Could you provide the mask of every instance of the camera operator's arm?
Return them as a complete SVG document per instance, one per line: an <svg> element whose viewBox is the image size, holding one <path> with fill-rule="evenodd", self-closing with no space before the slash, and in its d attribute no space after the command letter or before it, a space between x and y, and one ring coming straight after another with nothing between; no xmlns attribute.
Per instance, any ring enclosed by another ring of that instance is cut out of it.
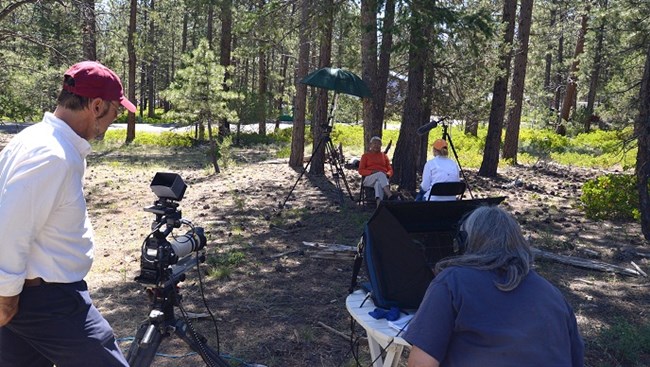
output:
<svg viewBox="0 0 650 367"><path fill-rule="evenodd" d="M13 317L17 313L18 309L19 294L14 296L6 297L0 296L0 327L6 325Z"/></svg>

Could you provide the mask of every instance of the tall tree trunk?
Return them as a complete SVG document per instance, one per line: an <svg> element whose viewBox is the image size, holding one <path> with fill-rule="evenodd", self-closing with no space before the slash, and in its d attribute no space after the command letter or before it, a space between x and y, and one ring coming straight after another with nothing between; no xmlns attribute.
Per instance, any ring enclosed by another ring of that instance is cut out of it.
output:
<svg viewBox="0 0 650 367"><path fill-rule="evenodd" d="M207 5L208 8L207 13L207 23L206 36L208 43L209 49L213 51L213 41L214 35L213 37L214 21L214 5L211 1Z"/></svg>
<svg viewBox="0 0 650 367"><path fill-rule="evenodd" d="M435 37L437 36L431 27L426 27L423 31L430 45L427 49L427 59L432 61L426 63L425 67L423 105L422 113L418 127L422 126L430 122L433 106L433 97L435 93L435 70L434 66L435 58ZM417 136L416 141L419 147L417 151L417 155L413 158L416 162L416 171L421 175L425 164L427 160L429 135L428 131L426 134ZM435 1L431 1L431 6L435 6Z"/></svg>
<svg viewBox="0 0 650 367"><path fill-rule="evenodd" d="M567 83L566 92L562 106L561 117L565 122L569 120L571 108L576 97L577 87L577 72L579 68L579 58L584 50L585 38L587 31L587 27L590 7L588 4L587 6L581 20L581 25L578 36L574 56Z"/></svg>
<svg viewBox="0 0 650 367"><path fill-rule="evenodd" d="M137 14L137 0L130 0L130 10L127 45L128 59L128 99L133 102L136 100L136 61L135 38ZM136 118L135 113L128 112L127 125L126 143L129 144L135 139L135 128Z"/></svg>
<svg viewBox="0 0 650 367"><path fill-rule="evenodd" d="M421 13L425 5L423 0L414 0L411 5L410 32L410 42L408 62L408 77L406 97L403 109L402 120L399 136L396 146L393 160L394 174L390 182L398 184L398 189L414 192L416 187L416 161L412 158L417 155L418 145L413 143L418 141L416 130L420 126L423 107L424 67L426 60L427 41L423 33L425 25Z"/></svg>
<svg viewBox="0 0 650 367"><path fill-rule="evenodd" d="M390 68L391 54L393 43L395 8L395 0L386 0L385 5L383 23L381 28L382 34L382 40L380 48L379 61L376 77L375 88L373 92L373 120L369 127L372 132L373 136L381 133L384 120L387 89L388 80ZM365 139L364 146L369 142Z"/></svg>
<svg viewBox="0 0 650 367"><path fill-rule="evenodd" d="M82 29L83 49L84 59L89 60L97 60L96 45L96 28L95 5L95 0L84 0L79 4L80 8L80 14L82 22Z"/></svg>
<svg viewBox="0 0 650 367"><path fill-rule="evenodd" d="M259 79L258 88L258 109L257 117L259 121L258 128L258 133L263 136L266 136L267 98L268 89L267 66L265 43L263 33L266 25L265 16L262 16L260 22L259 29L261 30L256 35L261 39L258 43L258 57L259 61L258 66L258 75ZM262 13L265 6L266 0L259 0L258 5L260 14Z"/></svg>
<svg viewBox="0 0 650 367"><path fill-rule="evenodd" d="M648 191L648 183L650 176L650 44L647 50L644 74L642 79L639 99L640 103L639 110L639 115L635 124L635 132L638 138L638 147L636 167L637 183L637 187L639 198L641 217L641 224L642 232L646 241L650 241L650 195Z"/></svg>
<svg viewBox="0 0 650 367"><path fill-rule="evenodd" d="M156 62L157 54L155 50L153 50L153 44L154 46L156 41L155 34L155 25L154 16L151 16L149 22L149 44L152 48L152 53L148 56L150 56L148 67L147 79L148 95L148 117L153 118L155 117L155 109L156 105L155 100L155 82ZM155 0L151 0L150 5L150 9L152 13L155 11Z"/></svg>
<svg viewBox="0 0 650 367"><path fill-rule="evenodd" d="M502 130L507 96L508 84L512 54L512 48L517 1L515 0L505 0L504 3L502 23L505 23L506 27L503 40L503 47L504 51L500 57L500 70L493 87L493 97L489 119L488 129L482 163L478 172L479 176L490 177L495 177L497 173Z"/></svg>
<svg viewBox="0 0 650 367"><path fill-rule="evenodd" d="M432 96L434 92L433 81L433 70L426 70L425 75L423 105L422 113L418 127L422 126L429 122L431 117L433 100ZM429 141L429 134L428 132L422 136L416 135L416 140L418 148L414 157L416 168L416 172L421 175L425 164L426 164L429 147L428 143ZM429 76L430 72L432 76Z"/></svg>
<svg viewBox="0 0 650 367"><path fill-rule="evenodd" d="M316 106L311 127L314 147L312 154L310 169L309 173L316 174L324 174L325 150L325 144L324 140L329 132L328 119L328 91L321 88L317 88ZM319 68L327 67L331 66L332 35L334 15L335 10L333 0L326 0L321 2L322 21L321 22L321 34L319 58Z"/></svg>
<svg viewBox="0 0 650 367"><path fill-rule="evenodd" d="M596 95L598 88L598 84L602 67L603 45L606 22L606 17L603 17L597 31L596 39L596 47L594 53L594 57L593 68L590 77L590 84L587 98L587 102L584 125L584 131L588 133L591 129L591 121L592 123ZM603 6L603 10L607 11L608 4L607 0L605 0Z"/></svg>
<svg viewBox="0 0 650 367"><path fill-rule="evenodd" d="M311 0L301 0L301 18L299 32L299 51L298 62L295 80L296 93L295 98L295 109L293 112L293 124L291 150L289 162L289 166L295 168L302 167L304 156L304 145L305 123L306 107L307 85L299 82L308 74L309 62L309 54L310 48L308 26L309 26L310 8Z"/></svg>
<svg viewBox="0 0 650 367"><path fill-rule="evenodd" d="M551 75L552 68L553 48L553 43L549 42L547 46L547 51L545 57L544 87L544 91L549 94L547 102L547 106L550 108L553 108L553 101L552 94L554 94L554 89L551 83L552 82ZM555 7L556 0L551 1L551 7L549 17L549 28L551 31L554 30L556 22L557 11Z"/></svg>
<svg viewBox="0 0 650 367"><path fill-rule="evenodd" d="M228 70L231 64L232 42L232 0L223 0L221 3L220 13L221 21L220 55L220 65L225 67L223 88L224 92L228 92L230 89L229 82L231 78L231 72ZM222 118L219 122L219 136L226 136L231 134L230 122L226 118Z"/></svg>
<svg viewBox="0 0 650 367"><path fill-rule="evenodd" d="M556 113L559 119L560 100L561 102L563 88L561 87L563 78L564 70L563 68L564 58L563 48L564 44L564 36L562 33L558 39L557 60L557 66L555 74L555 80L553 105L552 107Z"/></svg>
<svg viewBox="0 0 650 367"><path fill-rule="evenodd" d="M476 136L478 135L478 131L479 121L477 117L473 116L472 116L468 118L467 119L464 131L464 133L469 135Z"/></svg>
<svg viewBox="0 0 650 367"><path fill-rule="evenodd" d="M517 159L518 141L521 121L521 115L526 73L530 31L532 20L533 0L521 0L520 16L518 28L518 42L519 48L515 56L515 61L513 73L513 84L511 90L511 100L513 103L512 107L509 111L506 127L506 132L504 140L503 157L507 159L512 159L513 163L517 163Z"/></svg>
<svg viewBox="0 0 650 367"><path fill-rule="evenodd" d="M560 30L560 35L558 39L556 68L554 80L554 97L552 109L555 111L558 127L561 120L560 115L560 105L564 89L562 86L564 77L566 71L564 67L564 27L562 26ZM566 9L562 8L558 12L557 16L559 21L560 26L566 21ZM556 0L553 5L564 6L564 3L559 2Z"/></svg>
<svg viewBox="0 0 650 367"><path fill-rule="evenodd" d="M181 51L180 49L181 55L185 53L187 49L188 28L189 18L189 9L186 9L183 16L182 28L181 41Z"/></svg>
<svg viewBox="0 0 650 367"><path fill-rule="evenodd" d="M139 93L140 97L139 102L139 112L140 118L144 118L144 112L148 105L147 100L145 93L146 93L147 79L147 69L148 71L147 63L148 63L147 59L149 56L145 54L142 58L140 68L140 74ZM143 7L143 18L142 22L145 26L148 23L149 11L148 7L145 4Z"/></svg>
<svg viewBox="0 0 650 367"><path fill-rule="evenodd" d="M258 56L259 60L258 67L259 82L258 87L258 113L257 117L259 120L259 125L258 131L260 135L265 136L266 134L267 103L268 85L267 71L266 54L264 50L260 49Z"/></svg>
<svg viewBox="0 0 650 367"><path fill-rule="evenodd" d="M361 45L362 67L362 78L368 86L373 96L375 96L377 91L376 85L377 69L377 17L378 7L377 0L361 0ZM381 125L378 130L372 125L374 121L373 117L374 107L374 102L372 98L363 98L363 108L364 144L364 152L368 147L371 136L382 136Z"/></svg>
<svg viewBox="0 0 650 367"><path fill-rule="evenodd" d="M287 82L291 80L287 76L288 67L289 63L289 54L285 54L281 56L281 68L279 85L278 90L278 96L276 100L276 108L280 116L283 113L284 97Z"/></svg>

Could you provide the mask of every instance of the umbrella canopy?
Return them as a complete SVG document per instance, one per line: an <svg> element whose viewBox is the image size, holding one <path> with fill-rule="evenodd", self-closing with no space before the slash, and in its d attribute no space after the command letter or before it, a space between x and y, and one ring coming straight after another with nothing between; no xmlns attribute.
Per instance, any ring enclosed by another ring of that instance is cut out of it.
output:
<svg viewBox="0 0 650 367"><path fill-rule="evenodd" d="M316 87L332 90L338 93L342 93L357 96L362 98L371 96L371 92L365 82L358 76L352 72L342 69L325 67L311 73L301 80L301 83Z"/></svg>

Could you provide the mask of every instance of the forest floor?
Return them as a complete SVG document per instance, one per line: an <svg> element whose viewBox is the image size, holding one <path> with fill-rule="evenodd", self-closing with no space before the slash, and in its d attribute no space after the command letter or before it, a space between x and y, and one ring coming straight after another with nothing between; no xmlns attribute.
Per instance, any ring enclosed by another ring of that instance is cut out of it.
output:
<svg viewBox="0 0 650 367"><path fill-rule="evenodd" d="M324 259L302 241L356 245L374 208L359 206L348 199L339 205L340 192L328 177L303 175L283 209L278 209L301 173L288 167L286 160L276 160L266 147L255 149L233 149L233 163L217 175L206 168L206 155L202 149L106 149L93 153L88 159L85 194L96 237L95 263L87 279L94 302L113 327L125 350L139 325L148 318L150 303L144 286L132 279L139 273L141 244L149 233L154 214L142 210L156 199L148 185L158 171L179 173L188 187L180 206L183 217L206 229L208 259L199 278L195 269L187 269L187 281L180 283L184 310L195 313L206 313L199 284L202 279L205 299L216 321L218 335L210 318L199 318L191 324L208 338L208 344L230 358L234 366L237 361L268 366L356 366L354 354L358 351L360 365L367 366L370 362L367 344L358 341L353 347L346 335L350 335L350 318L344 306L351 278L352 254ZM501 167L496 179L479 178L473 169L465 169L469 185L475 197L508 196L502 206L515 215L534 247L555 254L575 256L633 269L631 262L650 273L649 247L642 237L639 224L630 222L594 221L585 218L579 204L582 183L605 171L560 166L550 163L534 166ZM646 325L650 308L650 283L647 278L586 269L538 258L536 269L561 290L575 310L581 332L586 342L586 366L632 366L650 365L650 355L636 355L636 364L612 350L603 330L622 325ZM174 336L164 339L152 366L204 366L197 355L183 356L190 351L181 340ZM345 170L355 196L359 191L357 172ZM208 264L221 267L220 276L205 274ZM0 148L11 136L0 132ZM358 324L354 330L356 337L364 335Z"/></svg>

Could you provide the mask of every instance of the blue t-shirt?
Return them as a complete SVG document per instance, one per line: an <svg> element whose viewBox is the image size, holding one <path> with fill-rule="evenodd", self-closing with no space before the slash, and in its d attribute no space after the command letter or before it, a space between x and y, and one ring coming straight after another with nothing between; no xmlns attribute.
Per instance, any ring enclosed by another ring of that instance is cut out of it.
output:
<svg viewBox="0 0 650 367"><path fill-rule="evenodd" d="M496 288L494 281L504 282L498 272L462 267L450 267L441 272L431 283L417 312L403 338L438 360L442 367L491 366L505 367L538 366L548 367L583 366L584 344L578 330L574 313L559 290L532 270L513 291L505 292Z"/></svg>

